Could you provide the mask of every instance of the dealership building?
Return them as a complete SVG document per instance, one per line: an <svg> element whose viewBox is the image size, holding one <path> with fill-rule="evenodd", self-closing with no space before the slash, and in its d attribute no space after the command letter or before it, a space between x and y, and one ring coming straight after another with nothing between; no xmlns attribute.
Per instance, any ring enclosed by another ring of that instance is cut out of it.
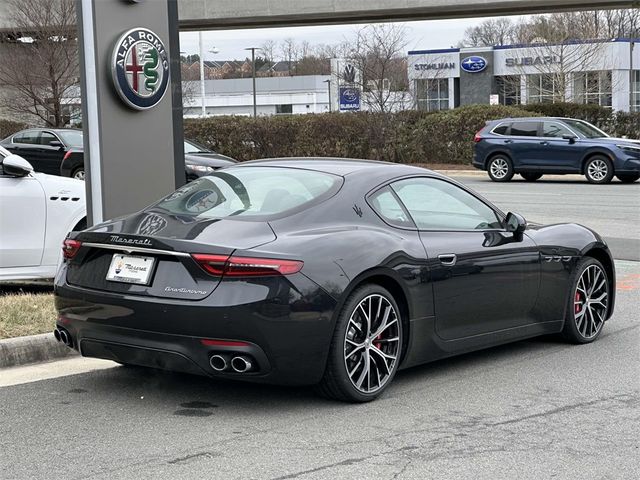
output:
<svg viewBox="0 0 640 480"><path fill-rule="evenodd" d="M558 102L564 101L595 104L621 111L640 111L640 39L616 39L609 41L577 42L559 45L540 44L410 51L408 57L408 73L413 95L419 109L430 111L448 109L470 104L500 104L509 105Z"/></svg>

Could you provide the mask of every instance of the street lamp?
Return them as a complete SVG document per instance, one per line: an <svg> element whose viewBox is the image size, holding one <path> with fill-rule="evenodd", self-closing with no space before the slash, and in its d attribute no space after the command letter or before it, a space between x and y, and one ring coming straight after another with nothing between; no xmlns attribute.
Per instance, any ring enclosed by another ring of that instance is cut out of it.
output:
<svg viewBox="0 0 640 480"><path fill-rule="evenodd" d="M258 47L249 47L244 50L250 50L252 59L252 72L253 94L253 113L254 119L257 115L256 89L256 81L255 58L255 50L262 50Z"/></svg>
<svg viewBox="0 0 640 480"><path fill-rule="evenodd" d="M202 117L206 117L205 91L204 65L204 58L203 39L202 30L199 33L199 53L200 75L201 99L201 113ZM215 47L208 51L214 54L219 52Z"/></svg>
<svg viewBox="0 0 640 480"><path fill-rule="evenodd" d="M328 79L323 82L326 83L327 83L328 93L329 112L332 112L331 90L331 79Z"/></svg>

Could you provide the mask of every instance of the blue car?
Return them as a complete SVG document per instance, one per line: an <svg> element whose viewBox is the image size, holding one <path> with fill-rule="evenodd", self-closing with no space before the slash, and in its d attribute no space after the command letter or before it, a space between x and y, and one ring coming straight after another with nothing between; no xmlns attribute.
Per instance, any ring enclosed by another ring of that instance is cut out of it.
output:
<svg viewBox="0 0 640 480"><path fill-rule="evenodd" d="M543 174L583 174L590 183L601 184L610 182L614 175L623 183L631 183L640 179L640 140L613 138L589 123L581 120L566 118L534 117L536 118L509 118L491 121L474 136L475 145L473 159L474 167L486 171L492 180L498 182L510 181L514 174L520 174L526 181L534 181L541 178Z"/></svg>

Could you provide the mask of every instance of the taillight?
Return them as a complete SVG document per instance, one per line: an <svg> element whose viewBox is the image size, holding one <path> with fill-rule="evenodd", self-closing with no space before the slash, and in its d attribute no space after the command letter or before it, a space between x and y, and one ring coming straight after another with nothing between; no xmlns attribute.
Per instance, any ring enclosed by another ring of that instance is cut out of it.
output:
<svg viewBox="0 0 640 480"><path fill-rule="evenodd" d="M76 240L70 239L65 239L62 246L63 256L66 259L70 259L74 258L77 253L82 245L82 242Z"/></svg>
<svg viewBox="0 0 640 480"><path fill-rule="evenodd" d="M212 339L200 339L200 343L205 346L213 346L236 347L247 347L251 345L247 342L230 340Z"/></svg>
<svg viewBox="0 0 640 480"><path fill-rule="evenodd" d="M192 256L201 267L208 273L215 276L249 277L281 275L288 275L296 273L302 269L303 265L303 261L274 259L251 257L244 257L202 254L193 254Z"/></svg>
<svg viewBox="0 0 640 480"><path fill-rule="evenodd" d="M475 135L474 138L474 142L478 143L479 142L484 138L480 135L481 130L480 132L479 130Z"/></svg>
<svg viewBox="0 0 640 480"><path fill-rule="evenodd" d="M70 150L68 150L65 154L63 158L63 162L66 161L71 154L73 152Z"/></svg>

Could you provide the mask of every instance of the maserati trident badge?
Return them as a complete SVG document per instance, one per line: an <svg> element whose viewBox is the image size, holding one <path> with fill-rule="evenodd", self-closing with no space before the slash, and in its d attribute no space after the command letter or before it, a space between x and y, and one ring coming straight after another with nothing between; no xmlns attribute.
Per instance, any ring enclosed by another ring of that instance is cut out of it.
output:
<svg viewBox="0 0 640 480"><path fill-rule="evenodd" d="M125 104L136 110L143 110L151 108L161 101L167 90L169 79L169 61L167 52L161 39L154 32L140 27L129 30L121 35L114 48L112 60L112 73L114 85L118 94Z"/></svg>

